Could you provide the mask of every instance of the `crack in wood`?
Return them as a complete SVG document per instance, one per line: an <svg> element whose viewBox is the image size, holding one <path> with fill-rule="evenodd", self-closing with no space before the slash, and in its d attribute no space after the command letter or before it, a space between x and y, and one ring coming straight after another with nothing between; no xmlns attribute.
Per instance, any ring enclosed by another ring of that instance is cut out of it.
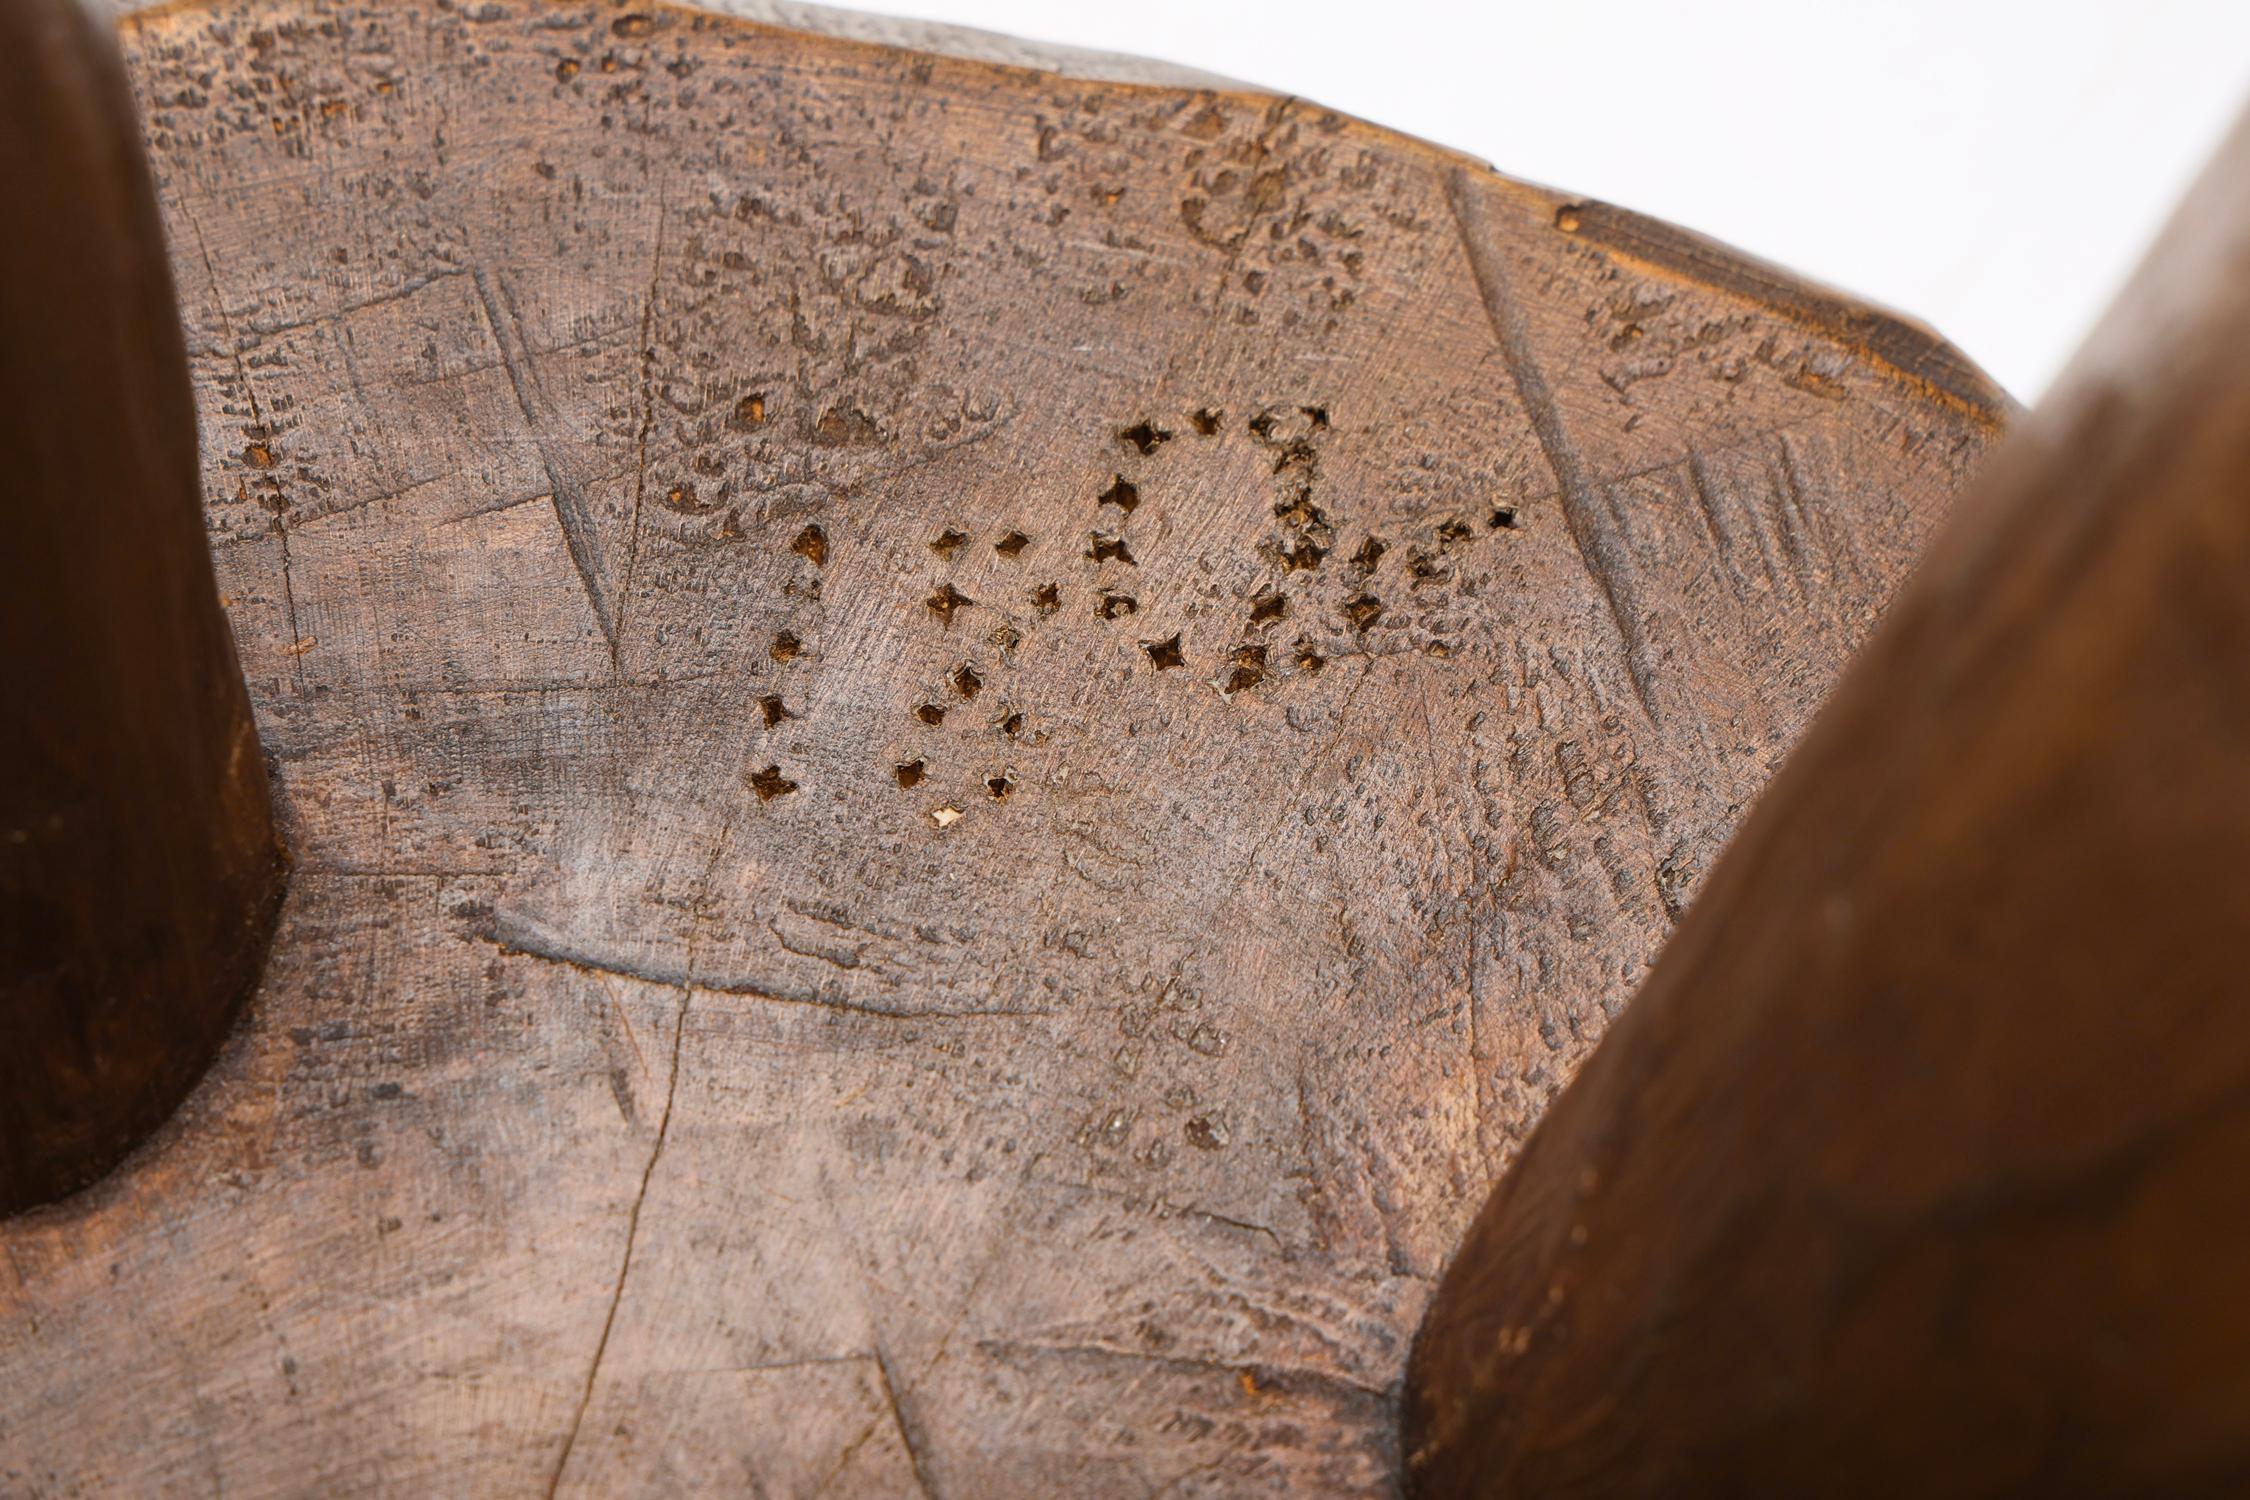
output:
<svg viewBox="0 0 2250 1500"><path fill-rule="evenodd" d="M900 1399L900 1385L893 1379L889 1360L880 1342L873 1347L873 1356L883 1393L889 1405L890 1413L920 1491L929 1500L936 1500L936 1491L931 1483L924 1455L925 1444L917 1435L916 1425L909 1421Z"/></svg>
<svg viewBox="0 0 2250 1500"><path fill-rule="evenodd" d="M591 1402L629 1277L643 1210L656 1169L663 1155L674 1110L684 1045L685 1027L696 988L683 978L674 1019L674 1034L666 1091L655 1139L641 1176L629 1214L619 1269L586 1379L547 1489L547 1500L553 1500L565 1476ZM736 820L731 812L721 826L699 883L702 891L695 904L686 969L692 972L695 946L700 937L712 879L728 845Z"/></svg>
<svg viewBox="0 0 2250 1500"><path fill-rule="evenodd" d="M641 379L642 412L636 443L636 472L625 575L617 606L617 628L610 642L613 676L621 676L620 652L635 582L648 466L648 441L654 422L654 347L651 337L661 277L667 206L660 187L650 276L641 323L642 364Z"/></svg>

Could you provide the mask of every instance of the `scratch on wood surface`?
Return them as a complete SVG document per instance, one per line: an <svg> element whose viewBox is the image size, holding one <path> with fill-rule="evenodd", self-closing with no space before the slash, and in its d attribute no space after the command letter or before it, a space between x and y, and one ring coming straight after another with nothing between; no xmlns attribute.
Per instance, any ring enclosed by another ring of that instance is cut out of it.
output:
<svg viewBox="0 0 2250 1500"><path fill-rule="evenodd" d="M977 1349L991 1355L1127 1361L1171 1370L1216 1372L1237 1380L1247 1373L1258 1387L1279 1387L1294 1383L1321 1388L1347 1399L1391 1400L1392 1391L1338 1371L1303 1365L1283 1365L1265 1361L1231 1361L1209 1356L1156 1353L1098 1341L1054 1342L1005 1338L979 1339Z"/></svg>
<svg viewBox="0 0 2250 1500"><path fill-rule="evenodd" d="M644 1077L649 1071L647 1060L640 1046L628 1012L609 981L611 976L604 974L597 976L607 1002L615 1014Z"/></svg>
<svg viewBox="0 0 2250 1500"><path fill-rule="evenodd" d="M1567 528L1588 572L1604 599L1624 645L1627 674L1650 721L1658 722L1654 667L1627 549L1602 514L1602 503L1585 471L1583 460L1567 436L1553 393L1531 349L1528 329L1508 290L1508 279L1490 233L1484 231L1481 200L1468 168L1456 165L1445 173L1446 194L1472 274L1506 366L1556 482Z"/></svg>
<svg viewBox="0 0 2250 1500"><path fill-rule="evenodd" d="M1805 510L1803 495L1787 438L1777 440L1779 455L1775 484L1777 507L1780 515L1783 546L1790 556L1800 589L1809 602L1819 596L1813 561L1809 518Z"/></svg>
<svg viewBox="0 0 2250 1500"><path fill-rule="evenodd" d="M920 1491L931 1500L936 1500L936 1493L931 1483L924 1455L925 1444L918 1438L915 1425L909 1420L901 1403L898 1383L893 1379L887 1354L879 1342L873 1348L873 1356L882 1390Z"/></svg>
<svg viewBox="0 0 2250 1500"><path fill-rule="evenodd" d="M661 278L667 205L660 188L650 276L639 333L642 347L641 394L642 411L636 442L636 471L625 572L617 606L617 628L610 642L613 676L621 675L620 653L636 575L648 465L648 443L654 420L654 347L651 337Z"/></svg>
<svg viewBox="0 0 2250 1500"><path fill-rule="evenodd" d="M270 321L251 319L243 325L254 335L263 337L341 322L356 313L404 300L435 284L467 274L465 267L443 266L437 269L411 276L399 285L356 301L327 308L306 316Z"/></svg>
<svg viewBox="0 0 2250 1500"><path fill-rule="evenodd" d="M867 1353L854 1353L815 1355L745 1363L663 1368L648 1372L650 1378L663 1377L723 1375L749 1375L779 1373L867 1363L871 1357Z"/></svg>
<svg viewBox="0 0 2250 1500"><path fill-rule="evenodd" d="M1708 470L1708 461L1701 450L1691 446L1688 451L1686 462L1690 494L1697 506L1719 563L1733 583L1737 597L1749 597L1749 583L1734 558L1735 536L1732 528L1721 513Z"/></svg>
<svg viewBox="0 0 2250 1500"><path fill-rule="evenodd" d="M1826 503L1821 485L1808 485L1796 444L1787 429L1774 433L1782 476L1809 539L1816 541L1827 560L1831 583L1839 572L1846 569L1862 583L1869 581L1869 574L1855 540L1851 522L1834 506Z"/></svg>
<svg viewBox="0 0 2250 1500"><path fill-rule="evenodd" d="M592 518L586 497L567 463L559 461L549 440L546 424L536 410L528 373L528 350L518 347L522 342L520 317L505 283L495 298L492 278L482 268L472 272L493 341L548 478L558 525L614 664L617 647L616 625L601 583ZM503 324L500 302L507 301L507 321Z"/></svg>
<svg viewBox="0 0 2250 1500"><path fill-rule="evenodd" d="M766 982L695 974L692 955L683 963L637 961L620 956L603 954L569 943L515 913L496 913L493 943L504 951L571 967L599 976L613 976L667 988L676 987L779 1004L808 1007L883 1021L914 1022L996 1018L1041 1019L1065 1014L1061 1010L996 1007L932 1009L887 1009L816 991L782 988Z"/></svg>
<svg viewBox="0 0 2250 1500"><path fill-rule="evenodd" d="M551 488L532 493L505 497L461 512L438 524L448 528L479 521L529 505L554 502ZM445 475L406 488L396 494L371 497L371 502L400 498L427 484L438 483ZM607 483L623 478L625 471L620 470L593 477L589 484Z"/></svg>
<svg viewBox="0 0 2250 1500"><path fill-rule="evenodd" d="M1224 1214L1190 1203L1181 1203L1091 1181L1070 1179L1057 1176L1036 1176L1027 1171L1024 1180L1026 1184L1062 1192L1077 1193L1121 1204L1130 1210L1148 1213L1159 1218L1179 1217L1192 1222L1212 1225L1244 1235L1263 1237L1277 1251L1287 1252L1278 1233L1269 1225Z"/></svg>

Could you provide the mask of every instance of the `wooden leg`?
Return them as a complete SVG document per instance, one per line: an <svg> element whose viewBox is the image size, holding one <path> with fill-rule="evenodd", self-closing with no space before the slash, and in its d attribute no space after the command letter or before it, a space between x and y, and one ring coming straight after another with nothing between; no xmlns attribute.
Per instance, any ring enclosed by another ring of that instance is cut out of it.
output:
<svg viewBox="0 0 2250 1500"><path fill-rule="evenodd" d="M1641 994L1546 1118L1473 1227L1423 1327L1408 1382L1405 1444L1413 1490L1427 1496L2238 1493L2250 1480L2250 536L2250 129L2238 133L2052 401L2010 439L1716 870Z"/></svg>
<svg viewBox="0 0 2250 1500"><path fill-rule="evenodd" d="M0 190L12 227L0 241L0 633L5 652L0 728L0 1213L56 1197L98 1176L167 1115L203 1069L260 966L284 881L263 760L203 538L193 404L169 271L130 96L107 27L69 0L13 0L0 7Z"/></svg>

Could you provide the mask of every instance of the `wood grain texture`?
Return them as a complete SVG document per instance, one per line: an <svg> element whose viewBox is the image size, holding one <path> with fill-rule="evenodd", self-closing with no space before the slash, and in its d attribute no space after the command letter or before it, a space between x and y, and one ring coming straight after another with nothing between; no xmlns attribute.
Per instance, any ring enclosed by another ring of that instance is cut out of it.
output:
<svg viewBox="0 0 2250 1500"><path fill-rule="evenodd" d="M1996 429L2003 401L1926 334L1865 338L1847 305L1662 229L1508 181L1456 156L1288 97L1074 79L665 9L283 0L180 5L123 26L172 236L203 419L209 528L301 868L252 1021L176 1127L94 1195L0 1228L0 1454L30 1488L454 1493L1365 1494L1397 1484L1396 1395L1410 1334L1474 1205L1613 1012Z"/></svg>
<svg viewBox="0 0 2250 1500"><path fill-rule="evenodd" d="M13 217L0 256L0 620L0 1164L0 1215L55 1198L94 1179L154 1128L192 1087L254 983L282 898L283 872L262 756L204 540L195 415L165 247L131 96L108 29L70 0L17 0L0 10L0 197Z"/></svg>
<svg viewBox="0 0 2250 1500"><path fill-rule="evenodd" d="M1913 581L1723 858L1646 987L1543 1121L1447 1271L1412 1360L1405 1431L1413 1493L1430 1496L2221 1496L2250 1488L2250 1306L2242 1269L2250 1235L2250 1018L2239 941L2250 900L2250 289L2250 123L2243 124L2055 395L1994 455Z"/></svg>

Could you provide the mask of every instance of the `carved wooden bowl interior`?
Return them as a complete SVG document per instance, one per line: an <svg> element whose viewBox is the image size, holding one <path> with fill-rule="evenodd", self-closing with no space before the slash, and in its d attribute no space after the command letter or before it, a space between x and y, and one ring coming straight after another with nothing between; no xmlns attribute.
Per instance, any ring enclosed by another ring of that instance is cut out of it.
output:
<svg viewBox="0 0 2250 1500"><path fill-rule="evenodd" d="M1381 1494L1397 1484L1401 1369L1436 1275L1509 1156L1611 1017L1997 429L2005 399L1934 337L1659 223L1545 190L1301 99L1079 59L1022 68L943 35L897 46L688 10L499 0L190 0L122 22L189 334L211 542L296 865L269 968L235 1038L178 1119L101 1186L0 1227L0 1362L0 1479L42 1492L1100 1494Z"/></svg>

